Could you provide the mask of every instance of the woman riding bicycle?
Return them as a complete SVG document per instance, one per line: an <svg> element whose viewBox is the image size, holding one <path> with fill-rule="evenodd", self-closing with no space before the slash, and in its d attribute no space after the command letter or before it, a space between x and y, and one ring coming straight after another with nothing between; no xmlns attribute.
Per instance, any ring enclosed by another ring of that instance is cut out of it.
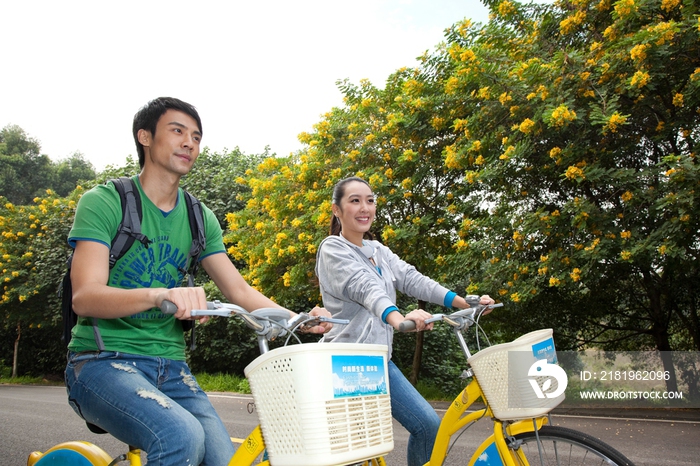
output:
<svg viewBox="0 0 700 466"><path fill-rule="evenodd" d="M465 299L418 272L415 268L402 260L387 247L375 240L369 231L376 214L375 196L369 184L361 178L351 177L337 183L333 192L330 234L320 245L317 255L316 274L319 280L324 306L334 317L351 320L348 325L336 325L322 340L326 342L384 344L388 346L390 358L394 331L405 319L415 321L417 331L431 330L433 325L423 322L432 316L422 309L413 310L404 317L396 306L396 291L430 303L463 309L469 307ZM436 412L405 377L390 359L388 363L392 415L410 433L407 456L409 466L419 466L429 461L440 420ZM481 297L481 304L494 304L493 300L487 295Z"/></svg>

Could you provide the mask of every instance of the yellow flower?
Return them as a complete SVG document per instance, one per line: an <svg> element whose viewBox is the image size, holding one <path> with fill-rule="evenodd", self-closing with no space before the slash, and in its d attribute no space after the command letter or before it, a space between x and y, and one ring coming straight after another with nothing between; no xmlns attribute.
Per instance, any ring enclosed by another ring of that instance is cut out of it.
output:
<svg viewBox="0 0 700 466"><path fill-rule="evenodd" d="M560 284L560 280L558 278L554 277L550 277L549 284L549 286L557 286Z"/></svg>
<svg viewBox="0 0 700 466"><path fill-rule="evenodd" d="M651 48L651 44L637 44L631 49L630 54L631 58L636 61L642 61L648 57L646 53L647 49Z"/></svg>
<svg viewBox="0 0 700 466"><path fill-rule="evenodd" d="M674 9L677 8L680 3L680 0L662 0L661 5L662 10L669 12Z"/></svg>
<svg viewBox="0 0 700 466"><path fill-rule="evenodd" d="M676 93L673 98L673 105L677 107L682 107L684 103L684 95L680 93Z"/></svg>
<svg viewBox="0 0 700 466"><path fill-rule="evenodd" d="M585 19L585 12L580 10L574 14L566 18L560 22L560 30L561 34L568 34L575 30Z"/></svg>
<svg viewBox="0 0 700 466"><path fill-rule="evenodd" d="M620 254L622 259L624 260L628 260L630 259L632 254L631 253L630 251L622 251Z"/></svg>
<svg viewBox="0 0 700 466"><path fill-rule="evenodd" d="M648 73L641 71L637 71L631 79L630 84L638 88L641 88L647 85L650 79L650 77Z"/></svg>
<svg viewBox="0 0 700 466"><path fill-rule="evenodd" d="M565 126L572 121L576 120L577 116L575 111L571 110L565 105L561 105L552 111L551 118L552 124L556 127L561 127Z"/></svg>
<svg viewBox="0 0 700 466"><path fill-rule="evenodd" d="M516 302L516 303L520 301L519 292L518 294L517 292L510 295L510 299L514 302Z"/></svg>
<svg viewBox="0 0 700 466"><path fill-rule="evenodd" d="M570 276L574 282L576 282L580 280L580 274L581 272L579 268L574 268L570 274Z"/></svg>
<svg viewBox="0 0 700 466"><path fill-rule="evenodd" d="M624 239L630 239L632 235L631 231L626 231L628 230L620 232L620 236Z"/></svg>
<svg viewBox="0 0 700 466"><path fill-rule="evenodd" d="M657 249L658 251L661 255L665 255L666 253L667 248L664 244Z"/></svg>
<svg viewBox="0 0 700 466"><path fill-rule="evenodd" d="M510 14L514 13L517 11L515 5L509 1L505 0L498 4L498 6L497 10L499 15L502 16L506 16Z"/></svg>
<svg viewBox="0 0 700 466"><path fill-rule="evenodd" d="M633 197L633 194L629 191L627 191L621 195L621 199L625 202L629 202Z"/></svg>
<svg viewBox="0 0 700 466"><path fill-rule="evenodd" d="M528 118L526 118L519 126L519 130L523 133L527 134L531 132L535 125L534 121Z"/></svg>
<svg viewBox="0 0 700 466"><path fill-rule="evenodd" d="M565 174L566 178L573 180L574 179L585 179L585 175L583 171L583 170L578 167L574 166L569 166L566 171Z"/></svg>
<svg viewBox="0 0 700 466"><path fill-rule="evenodd" d="M609 130L613 133L617 132L618 127L626 123L627 116L622 115L618 112L614 112L610 117L604 129L604 132Z"/></svg>
<svg viewBox="0 0 700 466"><path fill-rule="evenodd" d="M622 18L631 14L632 13L637 11L637 7L634 0L619 0L615 5L614 9L618 16Z"/></svg>
<svg viewBox="0 0 700 466"><path fill-rule="evenodd" d="M504 160L509 160L515 151L515 146L511 145L507 147L505 152L499 156L499 159Z"/></svg>

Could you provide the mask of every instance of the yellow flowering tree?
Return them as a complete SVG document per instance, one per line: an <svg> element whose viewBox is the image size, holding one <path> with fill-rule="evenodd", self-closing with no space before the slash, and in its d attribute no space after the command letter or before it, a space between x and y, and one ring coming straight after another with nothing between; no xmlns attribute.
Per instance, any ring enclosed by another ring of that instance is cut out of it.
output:
<svg viewBox="0 0 700 466"><path fill-rule="evenodd" d="M36 197L31 205L17 206L0 197L0 230L2 234L0 241L0 279L2 283L2 298L0 302L0 313L3 317L3 328L14 331L16 336L13 361L13 374L16 375L20 344L23 331L56 325L60 318L60 306L57 294L58 284L64 271L68 250L66 241L67 229L71 224L76 202L82 190L78 189L68 198L57 197L52 190L46 191L46 197ZM34 368L49 369L53 360L51 355L60 353L60 340L56 337L56 341L48 342L43 349L48 353L27 355L24 359L32 358Z"/></svg>
<svg viewBox="0 0 700 466"><path fill-rule="evenodd" d="M447 29L444 43L420 58L419 67L396 70L381 90L365 80L357 84L339 81L345 104L328 112L310 133L299 135L306 148L286 159L267 160L245 176L251 190L245 209L229 218L231 252L248 265L247 276L260 289L287 303L301 294L300 305L318 304L319 298L313 274L315 248L328 231L331 188L341 178L355 174L369 180L378 195L378 217L374 232L390 247L422 271L455 288L462 282L469 293L490 293L509 305L491 316L507 338L544 325L557 327L562 348L592 343L617 348L700 349L697 285L700 275L696 260L699 252L697 144L700 101L700 32L697 3L689 0L563 0L550 5L484 0L491 11L490 23L481 26L466 20Z"/></svg>
<svg viewBox="0 0 700 466"><path fill-rule="evenodd" d="M614 348L674 350L700 350L699 303L700 197L697 155L700 148L700 36L698 2L678 0L560 0L550 7L495 0L486 2L492 10L491 23L477 30L457 24L450 29L446 46L450 58L441 62L450 75L443 82L461 129L449 158L464 162L451 168L462 171L466 181L454 190L466 219L457 233L461 239L451 263L482 271L479 289L487 289L517 312L503 311L515 334L544 324L557 328L563 344L599 344ZM482 159L470 158L477 143Z"/></svg>
<svg viewBox="0 0 700 466"><path fill-rule="evenodd" d="M338 84L345 97L345 107L332 109L314 127L313 132L299 135L306 148L288 158L270 158L248 173L244 180L250 188L246 209L230 217L230 231L227 237L234 257L249 264L244 276L254 285L287 305L296 299L302 306L320 304L320 298L314 272L316 248L329 231L331 215L331 193L336 181L349 176L360 176L369 182L378 197L378 214L372 233L403 258L428 275L443 281L447 278L443 259L451 253L453 235L462 218L457 213L456 199L451 190L461 177L458 172L446 169L444 154L455 139L454 125L448 113L442 114L443 102L431 67L426 65L425 69L401 69L388 78L385 88L381 89L364 80L358 86L343 80ZM446 164L460 164L459 159Z"/></svg>

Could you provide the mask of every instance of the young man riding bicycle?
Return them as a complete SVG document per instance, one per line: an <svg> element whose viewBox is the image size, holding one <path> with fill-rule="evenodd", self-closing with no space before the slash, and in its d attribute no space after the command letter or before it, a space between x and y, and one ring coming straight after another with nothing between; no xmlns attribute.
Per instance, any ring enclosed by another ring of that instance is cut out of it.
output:
<svg viewBox="0 0 700 466"><path fill-rule="evenodd" d="M193 320L190 310L207 308L203 287L180 287L183 279L182 257L186 257L192 241L180 179L191 170L198 156L203 132L200 117L194 107L178 99L165 97L151 100L134 116L133 131L142 172L134 177L142 202L142 233L151 240L146 245L136 240L128 252L110 269L109 262L110 244L122 217L119 195L111 183L97 186L81 197L68 241L75 248L72 264L73 309L80 318L72 333L66 370L66 384L70 404L81 417L119 439L146 452L148 465L226 465L235 451L226 429L186 364L182 321ZM206 246L200 257L201 265L229 301L249 310L265 307L281 307L247 284L226 254L219 223L210 209L203 205ZM178 306L175 315L164 314L158 307L165 299ZM311 330L315 333L327 332L329 325L323 324ZM311 314L329 315L325 309L315 308ZM97 346L96 333L103 339L104 350ZM97 330L93 329L93 319L97 319Z"/></svg>

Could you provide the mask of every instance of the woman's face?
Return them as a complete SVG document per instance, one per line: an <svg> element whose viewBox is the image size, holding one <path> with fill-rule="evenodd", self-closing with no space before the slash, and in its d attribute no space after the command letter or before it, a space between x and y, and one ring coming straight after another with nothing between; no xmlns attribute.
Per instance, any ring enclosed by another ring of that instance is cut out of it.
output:
<svg viewBox="0 0 700 466"><path fill-rule="evenodd" d="M339 205L335 204L332 207L333 213L340 220L342 229L343 236L347 239L353 242L357 242L358 238L360 243L365 232L369 231L376 214L375 196L369 186L362 182L358 181L351 181L345 185L345 191Z"/></svg>

